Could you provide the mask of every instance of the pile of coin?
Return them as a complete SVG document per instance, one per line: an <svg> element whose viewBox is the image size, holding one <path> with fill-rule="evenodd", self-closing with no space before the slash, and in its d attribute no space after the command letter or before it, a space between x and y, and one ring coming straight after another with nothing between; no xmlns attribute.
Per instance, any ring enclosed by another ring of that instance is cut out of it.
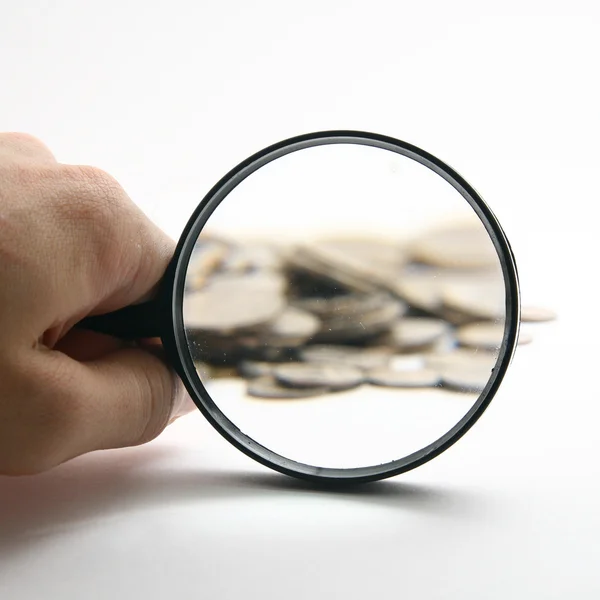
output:
<svg viewBox="0 0 600 600"><path fill-rule="evenodd" d="M184 303L184 321L190 350L202 378L235 375L246 379L248 395L265 398L306 398L368 384L393 388L445 388L473 393L481 392L491 376L504 335L505 297L504 280L498 256L484 228L480 223L454 226L425 233L409 242L356 237L319 239L303 244L235 242L202 233L189 262ZM532 307L523 311L523 320L542 321L555 318L550 310ZM521 333L520 344L531 340Z"/></svg>

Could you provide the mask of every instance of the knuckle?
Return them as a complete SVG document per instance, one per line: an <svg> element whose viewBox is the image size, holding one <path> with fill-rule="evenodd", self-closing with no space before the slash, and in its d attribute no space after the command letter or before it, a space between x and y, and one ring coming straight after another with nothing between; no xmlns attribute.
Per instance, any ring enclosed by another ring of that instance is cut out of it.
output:
<svg viewBox="0 0 600 600"><path fill-rule="evenodd" d="M67 198L70 210L75 211L79 217L94 219L107 219L111 220L118 216L125 205L125 193L116 180L106 172L91 166L61 165L61 173L70 189Z"/></svg>
<svg viewBox="0 0 600 600"><path fill-rule="evenodd" d="M83 182L95 189L102 190L111 190L114 188L120 188L118 182L109 174L105 171L96 167L88 165L62 165L63 172L73 180Z"/></svg>
<svg viewBox="0 0 600 600"><path fill-rule="evenodd" d="M102 170L86 166L62 165L61 171L66 191L58 200L58 204L55 208L55 214L61 214L63 219L76 234L78 238L84 235L93 250L93 254L102 262L102 258L106 253L108 262L114 259L113 254L121 238L129 220L129 208L128 197L115 179Z"/></svg>

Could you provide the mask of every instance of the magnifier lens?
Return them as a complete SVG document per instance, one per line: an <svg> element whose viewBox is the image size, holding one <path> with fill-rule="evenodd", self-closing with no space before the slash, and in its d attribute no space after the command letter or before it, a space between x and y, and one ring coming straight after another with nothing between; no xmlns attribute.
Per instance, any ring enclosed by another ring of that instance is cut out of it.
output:
<svg viewBox="0 0 600 600"><path fill-rule="evenodd" d="M183 303L184 337L201 383L220 412L247 436L278 455L313 467L351 469L396 461L429 446L453 428L471 410L486 387L496 365L505 332L506 292L500 258L484 225L460 192L441 176L411 158L377 147L346 143L303 148L268 163L243 180L216 206L198 237L188 265Z"/></svg>

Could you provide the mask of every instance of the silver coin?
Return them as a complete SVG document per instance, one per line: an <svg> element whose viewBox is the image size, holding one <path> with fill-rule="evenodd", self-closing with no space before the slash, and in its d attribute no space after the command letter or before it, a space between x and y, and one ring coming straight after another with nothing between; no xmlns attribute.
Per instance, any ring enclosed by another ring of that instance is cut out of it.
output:
<svg viewBox="0 0 600 600"><path fill-rule="evenodd" d="M391 339L395 346L401 350L412 351L428 347L437 342L449 331L449 327L447 323L439 319L420 317L409 318L404 317L395 324L391 332Z"/></svg>
<svg viewBox="0 0 600 600"><path fill-rule="evenodd" d="M456 364L447 366L441 369L440 373L443 385L447 386L458 391L469 393L479 393L485 388L491 376L493 365L478 364L477 360L466 364Z"/></svg>
<svg viewBox="0 0 600 600"><path fill-rule="evenodd" d="M364 277L363 273L356 274L356 273L340 267L338 264L333 264L313 253L309 247L303 246L295 248L293 252L289 252L286 257L286 270L290 271L303 273L310 277L328 282L334 286L360 292L369 292L376 291L377 286Z"/></svg>
<svg viewBox="0 0 600 600"><path fill-rule="evenodd" d="M221 265L221 269L225 271L241 273L257 270L278 270L281 266L282 260L280 251L276 247L260 243L245 243L231 248Z"/></svg>
<svg viewBox="0 0 600 600"><path fill-rule="evenodd" d="M445 283L442 287L442 301L445 309L451 312L465 317L472 320L496 320L503 319L505 315L505 289L503 280L496 278L483 278L477 282L457 281L453 283Z"/></svg>
<svg viewBox="0 0 600 600"><path fill-rule="evenodd" d="M555 312L548 308L536 306L526 305L521 307L521 322L545 322L555 320L557 316Z"/></svg>
<svg viewBox="0 0 600 600"><path fill-rule="evenodd" d="M369 312L358 313L351 315L341 315L322 320L321 330L313 339L319 342L344 342L359 341L389 331L393 324L406 312L406 305L388 296L378 308Z"/></svg>
<svg viewBox="0 0 600 600"><path fill-rule="evenodd" d="M321 321L311 313L288 305L288 307L270 323L262 334L265 343L277 346L294 347L303 343L317 333L321 326Z"/></svg>
<svg viewBox="0 0 600 600"><path fill-rule="evenodd" d="M325 320L333 318L353 318L359 315L370 314L379 310L390 304L390 296L384 293L376 292L371 294L357 293L351 293L341 294L330 297L314 297L298 298L293 301L294 306L310 312Z"/></svg>
<svg viewBox="0 0 600 600"><path fill-rule="evenodd" d="M338 363L325 364L311 363L290 363L277 366L274 371L274 375L277 381L284 385L292 387L326 387L332 390L340 390L356 387L364 382L364 377L362 371L355 367Z"/></svg>
<svg viewBox="0 0 600 600"><path fill-rule="evenodd" d="M315 363L339 363L360 369L369 369L386 366L391 357L392 352L390 348L361 348L345 346L327 345L309 345L300 350L299 356L303 361Z"/></svg>
<svg viewBox="0 0 600 600"><path fill-rule="evenodd" d="M418 261L442 267L457 268L479 268L494 267L499 265L498 255L489 236L482 223L477 222L434 230L420 237L411 248L413 257Z"/></svg>
<svg viewBox="0 0 600 600"><path fill-rule="evenodd" d="M426 366L425 357L426 355L419 353L406 353L402 354L396 354L391 357L387 366L391 369L395 371L418 370L422 369Z"/></svg>
<svg viewBox="0 0 600 600"><path fill-rule="evenodd" d="M185 287L189 290L199 290L204 286L208 278L222 263L228 252L228 247L226 243L219 240L209 238L205 239L199 238L196 243L189 262L186 274Z"/></svg>
<svg viewBox="0 0 600 600"><path fill-rule="evenodd" d="M464 346L489 350L499 350L502 344L505 330L505 323L478 322L461 327L457 330L456 337L459 344ZM530 334L521 330L518 339L518 344L526 344L531 342L532 338Z"/></svg>
<svg viewBox="0 0 600 600"><path fill-rule="evenodd" d="M410 388L427 387L434 387L438 385L440 381L440 375L435 371L431 369L426 369L396 370L388 368L379 368L370 370L367 374L367 379L371 384L386 387Z"/></svg>
<svg viewBox="0 0 600 600"><path fill-rule="evenodd" d="M186 329L225 333L237 330L260 327L273 320L282 313L286 305L284 294L285 283L280 275L265 272L251 275L226 275L213 278L201 291L186 294L184 300L184 322Z"/></svg>
<svg viewBox="0 0 600 600"><path fill-rule="evenodd" d="M404 273L399 276L391 290L408 303L409 307L414 308L435 314L439 313L442 305L441 292L441 283L438 278L429 273Z"/></svg>
<svg viewBox="0 0 600 600"><path fill-rule="evenodd" d="M271 376L272 375L275 364L273 363L263 361L243 360L237 364L238 371L244 378L253 379L259 377Z"/></svg>
<svg viewBox="0 0 600 600"><path fill-rule="evenodd" d="M494 367L498 359L498 353L472 348L459 347L449 352L425 354L424 358L426 366L434 370L439 371L448 368L459 368L463 366L475 365L479 368L490 370Z"/></svg>
<svg viewBox="0 0 600 600"><path fill-rule="evenodd" d="M395 243L389 241L358 237L324 240L318 240L312 243L309 250L310 256L336 270L379 286L386 286L389 280L393 280L406 261L406 253Z"/></svg>
<svg viewBox="0 0 600 600"><path fill-rule="evenodd" d="M263 376L249 381L247 385L247 393L251 396L262 398L275 399L298 399L318 396L326 394L329 391L324 387L288 387L281 385L270 376Z"/></svg>

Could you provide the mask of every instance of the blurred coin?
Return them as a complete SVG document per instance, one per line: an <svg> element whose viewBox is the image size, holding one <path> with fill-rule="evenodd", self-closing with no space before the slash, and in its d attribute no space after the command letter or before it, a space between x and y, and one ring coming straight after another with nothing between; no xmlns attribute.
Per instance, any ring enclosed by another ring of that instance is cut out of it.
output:
<svg viewBox="0 0 600 600"><path fill-rule="evenodd" d="M276 248L266 244L256 243L245 243L232 247L222 262L221 268L225 271L242 273L255 270L276 270L280 268L282 260L280 251Z"/></svg>
<svg viewBox="0 0 600 600"><path fill-rule="evenodd" d="M345 293L333 295L329 297L317 296L300 297L293 300L294 306L310 312L318 316L323 319L328 319L338 317L348 317L352 318L357 315L367 314L379 310L389 302L390 298L388 294L377 292L371 294L359 293Z"/></svg>
<svg viewBox="0 0 600 600"><path fill-rule="evenodd" d="M332 390L339 390L352 388L364 383L364 377L361 370L355 367L338 363L325 364L309 363L290 363L277 366L274 370L274 375L277 381L284 385L292 387L326 387Z"/></svg>
<svg viewBox="0 0 600 600"><path fill-rule="evenodd" d="M224 333L241 329L253 328L264 325L278 316L285 309L286 302L283 294L285 283L278 274L264 272L258 274L221 276L214 278L200 291L186 294L184 300L184 324L187 329Z"/></svg>
<svg viewBox="0 0 600 600"><path fill-rule="evenodd" d="M495 278L483 279L477 282L458 281L453 283L445 283L442 287L442 300L444 307L453 312L472 320L494 320L503 319L505 315L505 289L503 280Z"/></svg>
<svg viewBox="0 0 600 600"><path fill-rule="evenodd" d="M349 237L347 238L317 240L310 245L310 253L315 259L363 280L371 282L378 286L385 286L390 278L394 278L406 261L406 254L397 243L371 238Z"/></svg>
<svg viewBox="0 0 600 600"><path fill-rule="evenodd" d="M314 340L320 342L347 342L358 341L373 337L389 330L397 320L406 311L406 307L403 303L388 296L384 296L381 300L380 306L367 312L358 312L346 315L337 315L322 319L321 328Z"/></svg>
<svg viewBox="0 0 600 600"><path fill-rule="evenodd" d="M458 329L456 335L459 345L490 350L499 350L502 344L505 328L505 323L479 322L463 326ZM518 340L518 344L526 344L531 342L532 338L528 333L521 330Z"/></svg>
<svg viewBox="0 0 600 600"><path fill-rule="evenodd" d="M440 381L440 376L436 371L429 369L396 370L389 368L379 368L370 370L367 374L367 380L372 384L385 387L399 387L404 388L427 387L435 387Z"/></svg>
<svg viewBox="0 0 600 600"><path fill-rule="evenodd" d="M322 280L330 284L335 288L352 290L362 292L369 292L377 290L377 286L364 277L363 273L357 274L346 269L340 268L338 264L333 264L314 254L308 247L299 247L286 255L285 269L294 277L297 274L303 275L316 280Z"/></svg>
<svg viewBox="0 0 600 600"><path fill-rule="evenodd" d="M474 364L479 368L491 370L495 366L498 357L498 353L472 348L457 348L452 351L444 353L433 353L424 355L425 363L429 368L438 371L448 368L467 366Z"/></svg>
<svg viewBox="0 0 600 600"><path fill-rule="evenodd" d="M449 331L449 327L447 323L439 319L420 317L404 317L395 324L391 332L391 340L398 349L403 350L412 350L424 348L433 344L439 340Z"/></svg>
<svg viewBox="0 0 600 600"><path fill-rule="evenodd" d="M409 354L398 354L392 356L389 362L389 368L395 371L414 370L419 370L425 367L425 355L418 353L411 353Z"/></svg>
<svg viewBox="0 0 600 600"><path fill-rule="evenodd" d="M205 239L199 238L194 247L187 269L185 283L186 289L193 290L198 290L203 287L209 275L217 269L224 259L228 252L228 247L226 243L218 240L209 238Z"/></svg>
<svg viewBox="0 0 600 600"><path fill-rule="evenodd" d="M430 231L418 239L411 248L413 257L418 261L442 267L457 268L472 268L493 267L499 265L499 258L487 231L481 223L454 226Z"/></svg>
<svg viewBox="0 0 600 600"><path fill-rule="evenodd" d="M440 373L443 384L458 391L475 393L480 392L485 388L491 376L493 365L484 365L475 361L470 363L449 365L441 369Z"/></svg>
<svg viewBox="0 0 600 600"><path fill-rule="evenodd" d="M251 396L263 398L278 399L296 399L312 397L322 395L327 393L327 388L321 387L288 387L280 385L271 376L264 376L249 381L247 385L247 393Z"/></svg>
<svg viewBox="0 0 600 600"><path fill-rule="evenodd" d="M274 367L276 363L262 361L242 360L237 364L238 372L244 377L250 379L272 375Z"/></svg>
<svg viewBox="0 0 600 600"><path fill-rule="evenodd" d="M360 369L369 369L380 366L384 366L389 362L391 355L391 349L387 348L362 348L346 346L326 345L309 345L300 350L299 355L300 359L307 362L320 363L340 363Z"/></svg>
<svg viewBox="0 0 600 600"><path fill-rule="evenodd" d="M435 314L439 313L441 309L441 283L439 279L435 277L430 273L405 273L400 275L394 283L392 290L408 303L410 308L414 308Z"/></svg>
<svg viewBox="0 0 600 600"><path fill-rule="evenodd" d="M288 307L270 323L266 327L261 336L265 344L269 344L277 346L292 347L298 346L313 336L321 328L321 321L311 313L291 306Z"/></svg>
<svg viewBox="0 0 600 600"><path fill-rule="evenodd" d="M542 307L527 305L521 307L521 322L543 322L555 320L557 317L556 313L550 309Z"/></svg>

